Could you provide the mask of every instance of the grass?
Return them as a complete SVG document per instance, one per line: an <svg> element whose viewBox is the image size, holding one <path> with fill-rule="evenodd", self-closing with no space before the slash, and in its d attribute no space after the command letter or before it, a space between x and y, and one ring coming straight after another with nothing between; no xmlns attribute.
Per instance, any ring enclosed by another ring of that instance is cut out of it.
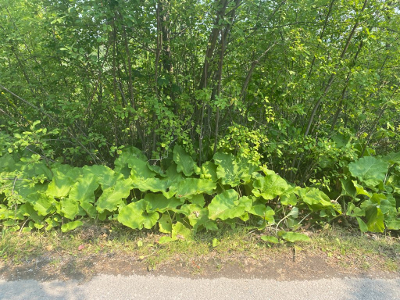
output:
<svg viewBox="0 0 400 300"><path fill-rule="evenodd" d="M148 270L156 270L163 267L174 265L178 265L192 274L202 274L208 266L212 265L215 272L219 272L231 263L235 263L239 268L246 268L249 264L262 266L265 262L273 262L276 258L290 260L294 252L300 264L305 258L317 256L323 258L327 265L346 271L353 272L351 270L389 272L395 273L400 271L400 247L399 238L375 234L362 234L339 228L327 228L323 230L306 233L312 238L310 242L296 244L293 252L293 245L285 244L271 245L261 240L258 232L249 232L244 228L224 228L218 232L204 232L196 234L193 239L177 241L159 245L158 240L163 235L149 231L134 231L121 226L117 223L111 223L99 225L92 223L87 223L82 227L70 233L62 233L58 231L23 233L2 231L0 243L0 264L15 267L21 266L39 257L47 256L51 258L49 263L54 269L64 263L62 257L76 258L89 257L98 261L106 255L117 257L134 257L136 261L146 265ZM107 264L107 259L103 259L103 264Z"/></svg>

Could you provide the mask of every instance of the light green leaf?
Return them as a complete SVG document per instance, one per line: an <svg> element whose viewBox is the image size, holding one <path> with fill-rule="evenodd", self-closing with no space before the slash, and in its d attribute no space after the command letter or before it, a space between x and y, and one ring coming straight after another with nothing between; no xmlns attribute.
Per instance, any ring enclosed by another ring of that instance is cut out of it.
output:
<svg viewBox="0 0 400 300"><path fill-rule="evenodd" d="M118 216L118 221L124 225L133 229L142 229L143 227L147 229L151 229L157 222L159 218L158 212L147 213L146 210L149 202L143 200L139 200L141 201L131 203L128 205L122 208Z"/></svg>
<svg viewBox="0 0 400 300"><path fill-rule="evenodd" d="M271 172L264 177L259 177L255 179L253 186L254 186L253 193L256 197L261 197L267 200L271 200L278 196L283 194L291 188L291 186L287 184L285 180L275 173Z"/></svg>
<svg viewBox="0 0 400 300"><path fill-rule="evenodd" d="M177 223L172 225L172 239L175 240L181 239L182 240L186 240L190 238L192 234L192 231L181 223L182 222L177 222Z"/></svg>
<svg viewBox="0 0 400 300"><path fill-rule="evenodd" d="M158 194L148 193L143 199L149 203L147 210L149 212L157 211L162 213L168 210L173 210L177 208L177 206L183 205L182 204L182 203L179 199L173 198L168 199L162 194Z"/></svg>
<svg viewBox="0 0 400 300"><path fill-rule="evenodd" d="M331 202L329 197L324 193L318 189L314 188L304 188L300 190L299 191L299 195L300 197L313 211L318 210L329 207L333 207L333 203Z"/></svg>
<svg viewBox="0 0 400 300"><path fill-rule="evenodd" d="M113 186L103 191L102 195L99 198L97 202L97 211L101 214L105 209L111 212L117 209L119 205L123 204L123 199L127 198L130 194L130 192L133 188L133 181L129 178L120 180Z"/></svg>
<svg viewBox="0 0 400 300"><path fill-rule="evenodd" d="M284 232L281 237L285 240L292 243L302 241L310 241L310 238L306 235L301 233L293 232Z"/></svg>
<svg viewBox="0 0 400 300"><path fill-rule="evenodd" d="M72 220L78 215L79 211L79 203L76 201L72 199L67 198L63 198L60 200L61 206L61 211L64 216L65 217Z"/></svg>
<svg viewBox="0 0 400 300"><path fill-rule="evenodd" d="M82 221L78 220L76 221L70 222L62 225L61 228L62 232L68 232L77 228L78 227L83 225Z"/></svg>
<svg viewBox="0 0 400 300"><path fill-rule="evenodd" d="M163 233L171 233L172 231L172 222L171 217L167 214L163 214L161 218L158 221L159 227L159 231Z"/></svg>
<svg viewBox="0 0 400 300"><path fill-rule="evenodd" d="M218 218L222 220L231 219L237 217L241 217L245 212L246 207L242 204L239 203L238 199L238 195L236 191L232 189L230 189L214 197L214 198L211 202L208 207L209 211L209 217L211 220L215 220Z"/></svg>
<svg viewBox="0 0 400 300"><path fill-rule="evenodd" d="M279 242L278 238L273 236L270 236L265 235L261 236L261 238L262 240L267 242L270 243L278 244Z"/></svg>
<svg viewBox="0 0 400 300"><path fill-rule="evenodd" d="M366 209L366 214L365 214L367 221L368 231L375 232L383 232L385 228L384 223L384 216L380 208L379 208L375 206L371 206Z"/></svg>
<svg viewBox="0 0 400 300"><path fill-rule="evenodd" d="M235 158L232 154L228 154L222 153L217 152L213 158L215 163L218 167L216 172L217 176L221 181L222 185L230 185L232 188L240 184L241 175L244 170L240 170Z"/></svg>
<svg viewBox="0 0 400 300"><path fill-rule="evenodd" d="M97 188L99 187L99 183L96 181L98 181L96 177L93 173L86 173L83 177L82 175L72 187L69 194L69 198L81 202L79 203L87 202L92 203L95 201L95 197L94 193Z"/></svg>
<svg viewBox="0 0 400 300"><path fill-rule="evenodd" d="M355 162L353 162L348 165L350 173L355 177L359 179L369 187L374 187L379 184L382 183L388 170L388 163L383 160L371 156L367 156L361 158Z"/></svg>
<svg viewBox="0 0 400 300"><path fill-rule="evenodd" d="M184 151L182 147L178 145L177 144L174 148L173 153L173 159L177 166L177 170L178 172L182 172L187 176L191 176L195 171L198 168L192 157Z"/></svg>
<svg viewBox="0 0 400 300"><path fill-rule="evenodd" d="M216 187L216 183L211 180L206 179L189 178L182 180L175 184L170 186L171 193L174 193L176 198L181 199L191 199L194 195L203 194L203 193L208 194L212 194Z"/></svg>

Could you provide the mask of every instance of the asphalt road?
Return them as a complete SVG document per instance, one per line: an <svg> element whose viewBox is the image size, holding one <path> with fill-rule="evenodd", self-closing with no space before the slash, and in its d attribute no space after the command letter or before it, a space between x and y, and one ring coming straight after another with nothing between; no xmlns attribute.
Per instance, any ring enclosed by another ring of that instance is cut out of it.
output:
<svg viewBox="0 0 400 300"><path fill-rule="evenodd" d="M102 275L94 277L91 281L81 283L76 281L61 281L39 282L31 280L11 281L0 280L0 300L19 300L54 299L61 300L86 299L90 300L99 299L123 300L134 299L205 299L209 300L214 299L269 299L286 300L312 299L323 300L357 299L368 300L377 299L381 300L388 299L393 300L400 299L400 279L374 279L340 278L299 281L283 281L252 279L194 279L158 276L139 276L135 275L127 277L121 276Z"/></svg>

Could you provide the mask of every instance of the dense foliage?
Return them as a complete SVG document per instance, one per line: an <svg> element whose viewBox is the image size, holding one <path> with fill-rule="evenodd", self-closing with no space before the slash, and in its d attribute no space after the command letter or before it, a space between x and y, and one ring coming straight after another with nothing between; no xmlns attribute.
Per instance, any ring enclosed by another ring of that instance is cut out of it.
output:
<svg viewBox="0 0 400 300"><path fill-rule="evenodd" d="M400 148L399 43L400 5L398 1L372 0L265 1L260 0L0 0L0 195L0 220L3 226L30 229L61 227L68 231L79 225L82 217L117 219L130 228L157 228L175 238L188 228L213 230L218 228L218 222L239 222L259 228L275 225L286 230L295 230L302 224L338 221L359 226L362 231L398 230L400 198Z"/></svg>

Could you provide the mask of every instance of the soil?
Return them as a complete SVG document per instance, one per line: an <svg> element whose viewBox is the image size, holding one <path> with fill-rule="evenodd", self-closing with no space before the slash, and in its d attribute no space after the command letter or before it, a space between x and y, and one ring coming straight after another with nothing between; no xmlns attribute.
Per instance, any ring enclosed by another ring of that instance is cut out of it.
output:
<svg viewBox="0 0 400 300"><path fill-rule="evenodd" d="M284 281L291 280L354 277L389 278L398 278L400 274L398 271L387 271L372 263L362 267L351 257L328 257L323 251L311 253L302 250L294 256L290 249L271 256L254 258L243 255L222 256L214 252L199 257L187 259L176 257L165 262L153 265L146 259L142 259L126 253L106 253L71 255L61 255L50 252L15 265L0 260L0 278L7 280L35 279L40 281L59 280L72 280L87 281L97 274L126 275L143 275L148 274L195 278L214 278L218 277L233 278L253 278L272 279Z"/></svg>

